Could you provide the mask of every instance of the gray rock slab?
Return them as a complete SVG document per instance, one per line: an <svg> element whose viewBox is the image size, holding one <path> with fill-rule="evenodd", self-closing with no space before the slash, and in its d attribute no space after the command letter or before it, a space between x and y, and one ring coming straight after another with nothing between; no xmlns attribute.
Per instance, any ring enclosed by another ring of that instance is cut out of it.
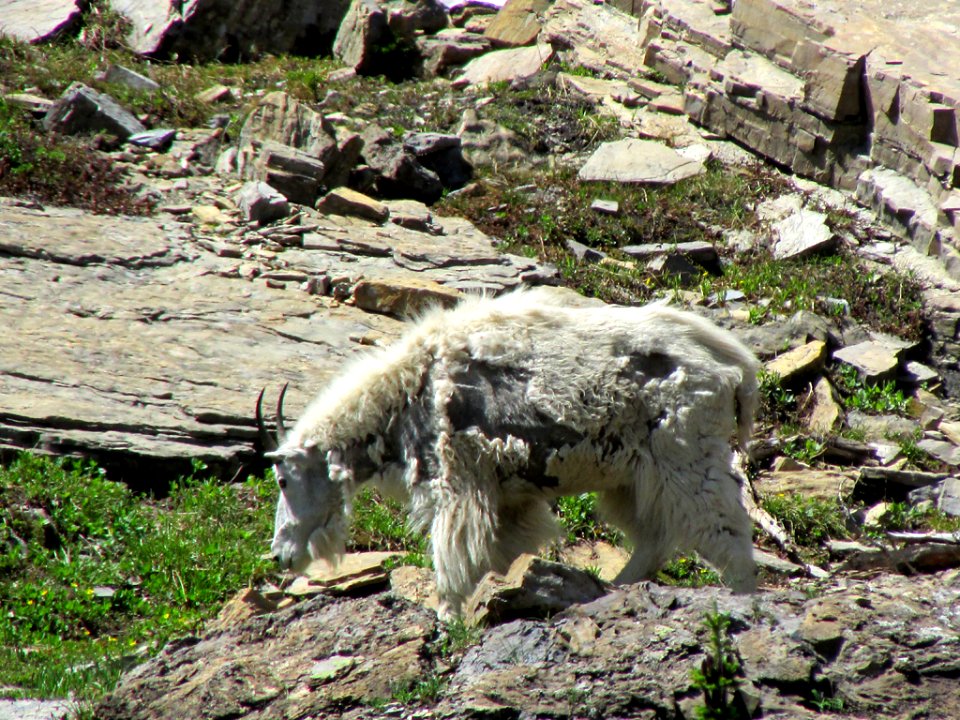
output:
<svg viewBox="0 0 960 720"><path fill-rule="evenodd" d="M836 246L837 239L826 223L826 215L812 210L801 210L777 222L773 229L776 237L773 248L773 256L778 259L798 258L832 249Z"/></svg>
<svg viewBox="0 0 960 720"><path fill-rule="evenodd" d="M43 123L45 129L69 134L92 131L104 131L123 139L146 131L146 127L114 99L108 95L96 91L77 81L68 87L47 113Z"/></svg>
<svg viewBox="0 0 960 720"><path fill-rule="evenodd" d="M69 717L77 708L77 703L67 700L47 700L25 699L12 700L8 699L0 699L0 720L59 720L65 716Z"/></svg>
<svg viewBox="0 0 960 720"><path fill-rule="evenodd" d="M482 86L495 82L510 82L526 79L536 74L553 56L553 48L547 44L539 44L528 47L500 50L487 53L470 61L464 68L462 73L455 82L459 86L475 85Z"/></svg>
<svg viewBox="0 0 960 720"><path fill-rule="evenodd" d="M888 344L874 341L868 341L836 350L833 354L834 358L853 366L868 380L878 380L890 378L898 367L900 348L895 347Z"/></svg>
<svg viewBox="0 0 960 720"><path fill-rule="evenodd" d="M80 20L83 4L77 0L8 0L0 5L0 35L7 35L23 41L36 42L48 40L72 27Z"/></svg>
<svg viewBox="0 0 960 720"><path fill-rule="evenodd" d="M606 181L639 183L655 185L673 184L681 180L704 172L704 165L700 162L684 157L674 150L658 142L629 138L622 140L604 143L595 151L579 171L578 176L581 181Z"/></svg>
<svg viewBox="0 0 960 720"><path fill-rule="evenodd" d="M372 334L387 342L399 334L403 323L300 290L301 281L315 277L334 278L349 288L361 277L432 280L447 286L501 291L527 280L544 279L552 271L527 259L498 254L492 240L463 219L438 218L444 236L344 218L340 226L329 220L321 231L327 243L283 250L256 262L264 276L299 280L242 280L240 262L206 248L225 244L192 237L197 230L175 221L89 215L76 209L35 209L0 200L0 323L7 339L0 344L0 449L37 449L51 453L91 455L133 483L188 470L194 457L229 477L254 458L253 408L260 388L276 389L290 382L286 406L293 419L346 359L363 350L362 339Z"/></svg>
<svg viewBox="0 0 960 720"><path fill-rule="evenodd" d="M710 243L702 241L692 241L680 243L651 243L625 246L621 248L622 252L638 260L649 260L663 255L676 254L686 256L695 261L702 264L714 263L718 261L718 255L715 247Z"/></svg>

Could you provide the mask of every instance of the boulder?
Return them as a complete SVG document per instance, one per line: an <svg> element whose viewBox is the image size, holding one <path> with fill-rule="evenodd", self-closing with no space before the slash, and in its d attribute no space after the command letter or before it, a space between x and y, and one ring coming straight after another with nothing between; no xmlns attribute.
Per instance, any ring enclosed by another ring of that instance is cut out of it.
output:
<svg viewBox="0 0 960 720"><path fill-rule="evenodd" d="M320 114L283 92L274 92L265 96L248 116L241 130L238 143L237 170L242 178L265 181L282 192L290 201L312 206L320 189L344 184L359 155L362 144L359 135L335 127Z"/></svg>
<svg viewBox="0 0 960 720"><path fill-rule="evenodd" d="M47 113L43 122L45 130L69 134L76 134L86 132L105 132L121 140L125 140L132 135L145 132L147 128L111 97L95 90L79 82L75 82L68 87Z"/></svg>
<svg viewBox="0 0 960 720"><path fill-rule="evenodd" d="M454 135L447 135L436 133L412 133L405 136L403 143L404 149L410 151L425 168L434 171L445 188L455 190L463 187L473 176L473 168L463 157L461 137Z"/></svg>
<svg viewBox="0 0 960 720"><path fill-rule="evenodd" d="M455 81L456 87L483 86L496 82L510 82L526 80L537 74L553 57L554 51L550 45L540 44L526 47L493 51L472 60L463 68L463 72Z"/></svg>
<svg viewBox="0 0 960 720"><path fill-rule="evenodd" d="M483 36L457 28L446 28L433 35L426 35L415 37L415 43L421 59L421 74L427 77L446 75L452 69L460 66L490 51L490 42Z"/></svg>
<svg viewBox="0 0 960 720"><path fill-rule="evenodd" d="M175 0L109 0L110 7L130 20L132 26L126 41L133 51L141 54L167 56L175 54L184 59L207 61L215 59L232 60L264 53L285 53L320 54L329 51L334 37L348 7L348 0L331 0L321 3L311 0L259 0L255 2L232 2L228 0L196 0L186 3Z"/></svg>
<svg viewBox="0 0 960 720"><path fill-rule="evenodd" d="M480 582L470 598L466 601L464 613L467 622L477 625L492 625L523 617L546 617L566 609L572 605L591 601L605 594L607 590L605 584L592 574L560 563L548 561L533 555L523 554L514 561L505 575L490 572Z"/></svg>
<svg viewBox="0 0 960 720"><path fill-rule="evenodd" d="M432 34L446 27L448 22L445 8L436 0L418 0L412 3L401 0L383 2L376 0L352 0L337 34L333 47L333 57L362 75L383 75L398 80L416 75L418 62L415 40L421 34Z"/></svg>
<svg viewBox="0 0 960 720"><path fill-rule="evenodd" d="M378 193L387 198L409 198L431 204L439 199L443 191L443 185L437 173L421 164L414 153L407 149L388 132L375 125L369 125L361 135L363 142L363 157L376 174L375 185Z"/></svg>
<svg viewBox="0 0 960 720"><path fill-rule="evenodd" d="M543 16L550 7L550 0L508 0L485 30L484 36L496 48L520 47L533 44L539 35Z"/></svg>
<svg viewBox="0 0 960 720"><path fill-rule="evenodd" d="M156 82L150 78L130 69L120 65L112 64L107 70L100 75L98 79L108 83L119 84L139 92L151 94L160 92L161 86Z"/></svg>
<svg viewBox="0 0 960 720"><path fill-rule="evenodd" d="M777 259L786 259L799 258L834 249L838 239L826 224L826 214L804 209L781 220L774 227L775 239L773 247L773 256Z"/></svg>
<svg viewBox="0 0 960 720"><path fill-rule="evenodd" d="M5 35L30 43L43 42L70 31L78 25L85 4L79 0L9 0L4 3L0 19L0 35Z"/></svg>
<svg viewBox="0 0 960 720"><path fill-rule="evenodd" d="M765 368L768 373L775 374L784 382L788 383L805 376L809 376L823 369L827 353L826 343L819 340L814 340L800 347L788 351L765 363Z"/></svg>
<svg viewBox="0 0 960 720"><path fill-rule="evenodd" d="M286 217L290 210L287 200L278 190L263 182L252 181L245 184L238 193L237 200L238 207L248 222L268 223Z"/></svg>

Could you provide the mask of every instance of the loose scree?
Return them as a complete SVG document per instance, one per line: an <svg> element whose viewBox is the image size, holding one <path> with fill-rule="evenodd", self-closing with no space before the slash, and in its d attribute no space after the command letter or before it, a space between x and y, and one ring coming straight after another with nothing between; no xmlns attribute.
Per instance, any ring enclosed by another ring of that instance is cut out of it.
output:
<svg viewBox="0 0 960 720"><path fill-rule="evenodd" d="M407 504L411 526L429 534L443 618L455 616L483 573L503 570L522 552L534 552L559 533L551 503L560 496L596 491L603 518L623 531L634 549L617 582L634 582L650 576L677 551L697 550L736 592L749 592L757 587L749 518L740 500L742 478L735 469L731 439L744 443L749 437L758 400L755 356L731 335L698 316L659 305L640 307L576 307L566 304L551 289L521 290L496 299L472 298L453 309L430 311L394 344L355 361L315 399L292 429L285 429L279 398L276 439L267 432L258 399L257 423L280 488L272 550L282 567L300 571L313 559L335 560L344 551L352 498L366 483Z"/></svg>

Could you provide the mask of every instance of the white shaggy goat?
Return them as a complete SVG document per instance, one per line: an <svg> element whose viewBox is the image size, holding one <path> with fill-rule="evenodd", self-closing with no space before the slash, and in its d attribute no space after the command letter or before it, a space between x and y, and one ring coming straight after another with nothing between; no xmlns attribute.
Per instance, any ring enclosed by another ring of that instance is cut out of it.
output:
<svg viewBox="0 0 960 720"><path fill-rule="evenodd" d="M651 575L677 550L694 550L718 569L735 591L752 592L756 584L749 517L740 502L740 479L732 464L731 438L748 439L757 402L756 359L734 337L695 315L664 307L570 307L548 290L532 290L490 299L470 299L452 310L432 312L415 324L396 344L358 360L328 386L289 433L282 425L282 395L278 408L278 443L266 433L258 400L256 417L281 489L272 551L283 567L299 570L315 558L334 559L343 552L352 499L361 485L369 484L408 503L412 527L429 532L443 617L453 616L486 570L504 571L521 552L532 552L557 535L551 503L559 496L596 491L604 518L623 530L635 549L617 582L634 582Z"/></svg>

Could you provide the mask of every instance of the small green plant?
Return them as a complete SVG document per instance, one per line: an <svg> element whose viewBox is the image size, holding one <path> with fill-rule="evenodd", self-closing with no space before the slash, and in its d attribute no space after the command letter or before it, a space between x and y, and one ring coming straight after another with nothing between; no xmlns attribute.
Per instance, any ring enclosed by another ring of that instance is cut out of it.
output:
<svg viewBox="0 0 960 720"><path fill-rule="evenodd" d="M761 400L761 415L769 421L776 423L782 422L789 418L796 411L796 398L792 391L782 385L782 381L779 374L761 368L758 374L759 389Z"/></svg>
<svg viewBox="0 0 960 720"><path fill-rule="evenodd" d="M658 577L665 583L682 587L702 587L720 584L720 579L715 571L706 566L695 557L691 556L680 556L666 563L658 573Z"/></svg>
<svg viewBox="0 0 960 720"><path fill-rule="evenodd" d="M902 391L896 387L896 383L893 380L878 384L867 384L860 376L856 368L842 363L836 370L835 375L838 380L838 385L845 394L844 403L850 408L873 414L888 413L904 414L907 408L907 399Z"/></svg>
<svg viewBox="0 0 960 720"><path fill-rule="evenodd" d="M729 614L715 611L705 614L704 623L709 633L708 646L701 667L691 672L694 687L703 693L704 704L696 708L696 717L706 720L731 720L748 717L741 703L737 704L735 695L741 668L735 649L729 635L731 619Z"/></svg>
<svg viewBox="0 0 960 720"><path fill-rule="evenodd" d="M413 565L423 567L429 566L426 538L410 529L406 521L406 516L403 506L397 501L383 498L373 490L364 487L354 500L350 544L351 550L380 550L404 552L405 556L397 564Z"/></svg>
<svg viewBox="0 0 960 720"><path fill-rule="evenodd" d="M821 713L843 713L845 710L845 704L842 698L827 695L818 690L813 690L812 697L810 702L817 711Z"/></svg>
<svg viewBox="0 0 960 720"><path fill-rule="evenodd" d="M848 537L845 512L836 500L824 500L793 494L777 494L764 497L761 506L784 526L799 546L810 548L816 548L829 538L843 538Z"/></svg>
<svg viewBox="0 0 960 720"><path fill-rule="evenodd" d="M482 636L482 631L480 627L468 624L461 618L457 618L444 626L439 648L440 655L445 658L457 654L478 643Z"/></svg>
<svg viewBox="0 0 960 720"><path fill-rule="evenodd" d="M797 460L805 464L812 464L823 452L825 448L824 443L812 438L791 438L784 443L783 450L784 454Z"/></svg>
<svg viewBox="0 0 960 720"><path fill-rule="evenodd" d="M204 478L199 464L194 474L172 484L169 496L161 500L137 496L121 483L108 480L95 466L67 460L57 461L26 454L0 470L0 577L0 685L25 696L95 698L111 689L129 656L148 656L173 637L197 632L232 593L267 576L271 566L262 558L270 533L274 485L263 478L232 485Z"/></svg>
<svg viewBox="0 0 960 720"><path fill-rule="evenodd" d="M602 539L617 544L623 539L618 531L609 527L597 518L597 512L596 508L597 498L595 493L584 493L579 495L560 497L557 501L557 510L561 524L567 535L566 540L571 543L581 539L594 540Z"/></svg>
<svg viewBox="0 0 960 720"><path fill-rule="evenodd" d="M391 699L405 705L419 705L436 703L447 683L443 677L432 673L426 677L409 682L396 685L392 688Z"/></svg>

